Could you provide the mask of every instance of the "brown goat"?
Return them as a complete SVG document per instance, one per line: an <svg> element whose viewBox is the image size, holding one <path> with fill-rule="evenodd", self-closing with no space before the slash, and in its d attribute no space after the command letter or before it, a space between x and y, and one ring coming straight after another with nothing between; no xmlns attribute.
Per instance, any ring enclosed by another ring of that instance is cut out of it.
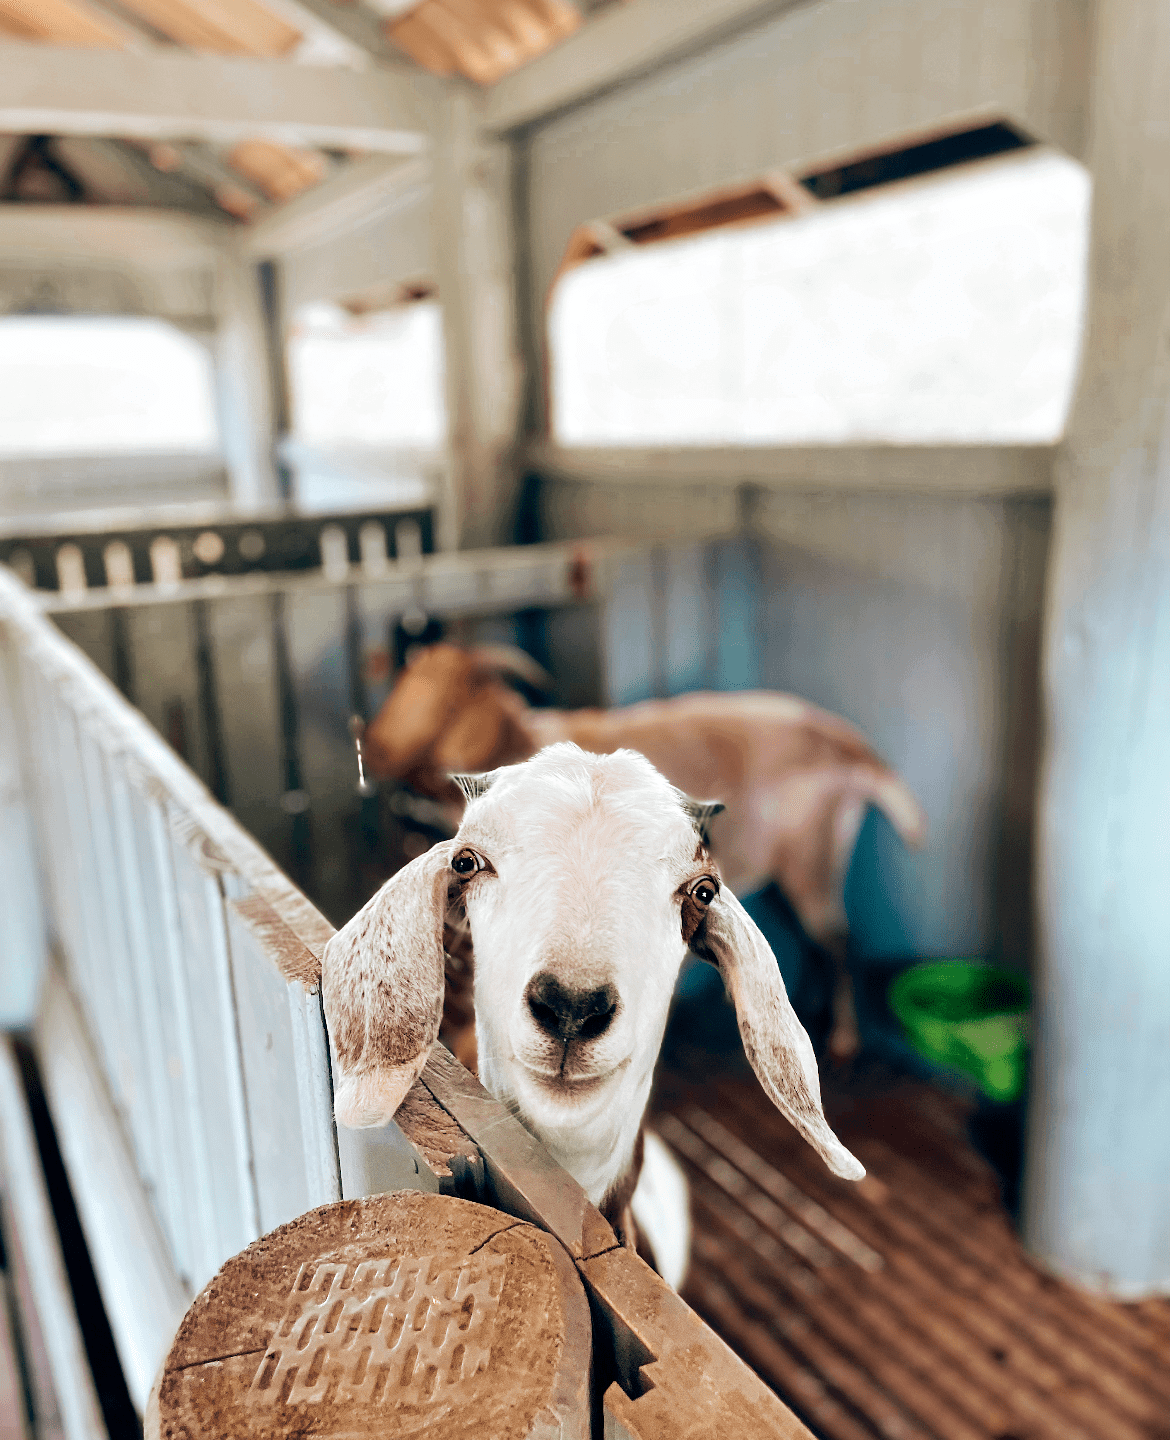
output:
<svg viewBox="0 0 1170 1440"><path fill-rule="evenodd" d="M844 876L868 805L880 807L907 845L920 846L927 828L924 813L909 789L847 722L798 698L774 692L695 693L608 710L532 710L500 676L509 667L532 679L533 662L512 665L499 650L468 650L441 643L423 650L405 669L365 735L366 758L375 776L403 780L425 794L462 804L450 773L483 771L527 759L547 745L566 740L599 755L626 748L640 752L679 789L693 796L716 796L727 808L709 823L712 846L729 886L741 893L775 879L808 934L833 956L837 972L830 1054L840 1060L855 1052L858 1042L851 983L844 962L847 927L843 903Z"/></svg>

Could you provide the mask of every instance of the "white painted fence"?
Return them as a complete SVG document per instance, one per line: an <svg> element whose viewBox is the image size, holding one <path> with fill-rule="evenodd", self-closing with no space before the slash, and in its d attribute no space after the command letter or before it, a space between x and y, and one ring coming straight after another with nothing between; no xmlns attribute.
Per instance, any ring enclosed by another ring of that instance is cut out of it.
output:
<svg viewBox="0 0 1170 1440"><path fill-rule="evenodd" d="M5 894L0 911L0 989L8 1019L18 1018L39 983L36 1030L45 1084L68 1170L87 1179L75 1196L132 1398L141 1409L165 1345L186 1304L224 1260L267 1229L341 1194L325 1029L318 994L288 971L288 933L317 955L331 928L95 667L40 614L35 600L14 578L0 570L0 850Z"/></svg>
<svg viewBox="0 0 1170 1440"><path fill-rule="evenodd" d="M61 597L33 592L0 567L0 1026L32 1028L52 1116L132 1400L142 1411L161 1356L187 1304L225 1260L261 1234L322 1202L394 1188L437 1188L439 1181L397 1127L336 1135L327 1042L315 968L332 927L106 676L43 612L61 607ZM470 614L572 601L574 546L557 546L483 557L433 557L363 582L359 606L374 607L382 634L389 614L413 607ZM314 576L250 576L150 587L116 597L124 609L148 611L197 603L242 607L234 632L237 643L258 638L245 622L277 592L293 606L303 599L328 644L345 636L344 581ZM1 1174L17 1165L24 1121L14 1109L20 1086L6 1049L7 1092L0 1094ZM333 783L348 794L350 756L340 713ZM93 1436L94 1405L81 1397L69 1436ZM31 1198L17 1230L48 1224L43 1202ZM278 744L276 707L260 705L268 746ZM100 616L113 597L95 592L73 602ZM607 591L614 584L604 555L592 572ZM54 1371L58 1390L77 1387L77 1375ZM172 654L172 669L194 668L194 654ZM53 1289L48 1272L32 1280L46 1294ZM58 1305L60 1325L76 1324Z"/></svg>

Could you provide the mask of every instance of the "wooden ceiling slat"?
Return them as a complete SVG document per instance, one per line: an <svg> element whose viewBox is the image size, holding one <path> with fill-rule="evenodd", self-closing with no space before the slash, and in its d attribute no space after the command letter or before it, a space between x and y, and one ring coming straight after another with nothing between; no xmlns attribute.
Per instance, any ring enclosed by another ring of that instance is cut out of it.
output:
<svg viewBox="0 0 1170 1440"><path fill-rule="evenodd" d="M429 3L439 6L457 19L471 38L488 54L503 73L507 73L529 57L508 29L500 25L497 13L498 7L489 0L429 0Z"/></svg>
<svg viewBox="0 0 1170 1440"><path fill-rule="evenodd" d="M254 0L120 0L121 4L177 43L216 53L246 55L261 58L280 58L295 49L302 37L297 29Z"/></svg>
<svg viewBox="0 0 1170 1440"><path fill-rule="evenodd" d="M481 42L479 37L456 15L435 0L426 0L412 13L418 24L427 28L454 54L458 70L467 77L482 85L489 85L506 72L497 59Z"/></svg>
<svg viewBox="0 0 1170 1440"><path fill-rule="evenodd" d="M519 0L503 0L495 6L496 22L511 34L526 56L533 57L549 47L550 39L548 26L536 15L532 7Z"/></svg>
<svg viewBox="0 0 1170 1440"><path fill-rule="evenodd" d="M458 63L455 54L430 27L420 21L413 11L388 24L385 31L387 38L418 64L436 76L448 77L458 69Z"/></svg>
<svg viewBox="0 0 1170 1440"><path fill-rule="evenodd" d="M60 45L99 48L120 48L124 38L112 24L74 0L0 0L0 29L24 39L37 40Z"/></svg>
<svg viewBox="0 0 1170 1440"><path fill-rule="evenodd" d="M582 16L580 11L566 0L519 0L528 8L532 9L543 23L553 32L554 40L564 38L576 31L582 23Z"/></svg>
<svg viewBox="0 0 1170 1440"><path fill-rule="evenodd" d="M324 177L325 163L319 152L298 150L263 140L251 140L238 143L228 154L228 163L242 175L256 184L273 200L281 201L289 199L316 184Z"/></svg>
<svg viewBox="0 0 1170 1440"><path fill-rule="evenodd" d="M491 84L536 57L576 29L582 21L579 11L566 0L426 0L386 27L387 36L417 62L436 75L449 75L454 69L483 86Z"/></svg>

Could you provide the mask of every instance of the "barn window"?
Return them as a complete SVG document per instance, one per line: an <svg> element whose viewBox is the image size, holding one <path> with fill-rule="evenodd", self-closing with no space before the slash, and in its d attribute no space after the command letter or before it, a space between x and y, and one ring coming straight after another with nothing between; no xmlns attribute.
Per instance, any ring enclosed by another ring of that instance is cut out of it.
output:
<svg viewBox="0 0 1170 1440"><path fill-rule="evenodd" d="M290 333L289 358L294 438L309 445L409 450L437 450L444 444L446 427L441 310L437 301L422 290L387 308L370 308L358 300L349 306L310 303L299 310Z"/></svg>
<svg viewBox="0 0 1170 1440"><path fill-rule="evenodd" d="M205 345L162 320L133 317L29 316L0 317L0 454L7 458L142 453L209 453L218 450L212 359Z"/></svg>
<svg viewBox="0 0 1170 1440"><path fill-rule="evenodd" d="M803 178L804 207L783 196L785 212L652 245L639 244L620 219L594 230L595 259L562 268L549 308L552 430L560 444L586 446L713 446L839 443L1047 443L1061 435L1074 381L1084 303L1090 181L1080 164L1042 147L1023 148L1007 127L988 126L966 141L928 142Z"/></svg>

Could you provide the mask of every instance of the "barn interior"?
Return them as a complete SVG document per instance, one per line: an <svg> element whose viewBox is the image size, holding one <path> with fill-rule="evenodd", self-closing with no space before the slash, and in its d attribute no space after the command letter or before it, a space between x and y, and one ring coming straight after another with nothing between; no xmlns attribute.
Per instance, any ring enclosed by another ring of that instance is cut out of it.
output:
<svg viewBox="0 0 1170 1440"><path fill-rule="evenodd" d="M790 693L849 721L922 803L929 833L912 849L875 807L861 824L842 880L859 1047L833 1060L834 963L764 871L746 897L819 1053L827 1114L869 1173L853 1187L826 1174L755 1083L714 970L684 968L663 1053L652 1120L688 1178L695 1238L682 1299L777 1396L779 1410L734 1432L859 1440L1164 1440L1170 1433L1170 931L1164 818L1170 801L1170 372L1167 368L1170 16L1140 0L0 0L0 1023L1 1219L0 1434L31 1440L136 1434L176 1320L221 1262L308 1204L394 1188L414 1131L360 1152L326 1124L335 1189L315 1188L309 1115L330 1063L315 999L271 1078L248 1047L272 997L247 967L310 957L398 869L453 832L440 799L394 776L359 786L355 745L422 646L512 647L534 663L516 687L532 708L620 707L702 691ZM1009 1096L915 1046L889 996L898 976L937 959L983 961L1028 985L1027 1071ZM597 1435L723 1434L696 1398L634 1378L627 1411L594 1415ZM276 1198L281 1161L261 1143L287 1082L300 1097L298 1204ZM509 1161L453 1110L497 1204ZM216 1176L219 1125L239 1143L240 1194ZM465 1186L474 1167L448 1165L432 1188Z"/></svg>

